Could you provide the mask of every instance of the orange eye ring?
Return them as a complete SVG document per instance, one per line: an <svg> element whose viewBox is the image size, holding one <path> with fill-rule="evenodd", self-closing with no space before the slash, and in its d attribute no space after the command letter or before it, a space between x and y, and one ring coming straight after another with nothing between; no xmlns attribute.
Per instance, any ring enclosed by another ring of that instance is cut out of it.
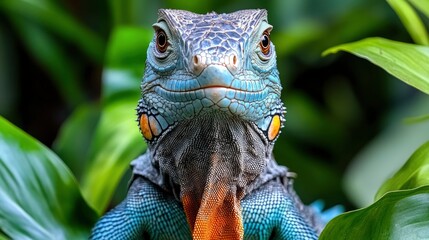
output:
<svg viewBox="0 0 429 240"><path fill-rule="evenodd" d="M159 29L156 33L156 46L157 50L161 53L165 53L167 49L169 44L168 43L168 39L167 35L164 30Z"/></svg>
<svg viewBox="0 0 429 240"><path fill-rule="evenodd" d="M270 35L268 31L265 31L261 37L261 39L259 43L260 48L262 53L267 56L271 53Z"/></svg>

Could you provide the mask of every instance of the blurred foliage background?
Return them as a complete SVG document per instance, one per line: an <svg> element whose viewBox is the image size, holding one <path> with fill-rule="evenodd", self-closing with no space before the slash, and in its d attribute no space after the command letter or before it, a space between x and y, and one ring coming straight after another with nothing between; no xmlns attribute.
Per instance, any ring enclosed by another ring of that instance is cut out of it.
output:
<svg viewBox="0 0 429 240"><path fill-rule="evenodd" d="M282 97L287 107L287 121L275 148L276 160L299 174L294 186L306 203L323 198L327 205L342 204L351 209L369 204L382 182L396 170L427 137L429 127L423 123L408 125L403 123L403 118L424 113L429 103L419 92L392 77L381 69L361 59L345 53L321 58L322 51L332 46L372 36L378 36L405 42L413 42L397 17L385 1L361 0L281 0L259 1L255 0L185 1L114 0L106 1L62 0L1 0L0 5L0 114L55 151L70 168L81 184L91 186L99 181L109 180L109 176L86 178L84 172L97 171L97 167L105 164L104 157L111 154L105 146L104 154L95 154L92 145L120 145L131 150L121 155L122 167L144 150L144 140L139 136L137 125L130 129L124 126L123 131L109 133L109 129L117 128L118 118L135 120L134 107L124 112L113 107L107 113L103 109L106 103L125 102L131 106L138 104L139 80L143 73L147 43L152 33L151 26L157 19L157 8L178 8L200 13L213 11L221 13L250 8L264 8L268 10L270 23L274 26L272 40L276 46L278 66L284 88ZM114 178L122 178L110 207L124 198L129 172L121 177L125 168L119 167ZM124 137L134 131L133 141ZM82 192L102 191L89 187ZM95 127L100 120L102 127Z"/></svg>

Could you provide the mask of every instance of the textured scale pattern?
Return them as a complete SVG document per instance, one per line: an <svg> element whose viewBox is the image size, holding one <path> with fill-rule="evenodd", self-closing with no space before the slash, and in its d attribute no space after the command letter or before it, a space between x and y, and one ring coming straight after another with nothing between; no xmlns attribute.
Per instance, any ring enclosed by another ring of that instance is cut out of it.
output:
<svg viewBox="0 0 429 240"><path fill-rule="evenodd" d="M166 194L153 184L142 178L138 178L134 182L129 191L127 198L119 205L98 222L90 238L99 239L187 239L191 239L191 233L184 213L180 203L173 197Z"/></svg>
<svg viewBox="0 0 429 240"><path fill-rule="evenodd" d="M105 239L188 239L192 239L190 230L180 203L172 197L168 197L168 194L152 183L142 178L138 178L134 182L129 192L127 199L98 222L90 238ZM283 185L276 181L272 181L263 186L252 194L244 198L241 203L244 226L244 239L279 239L306 240L317 239L316 233L310 228L306 222L297 211L294 201L286 191Z"/></svg>
<svg viewBox="0 0 429 240"><path fill-rule="evenodd" d="M268 38L272 27L268 23L266 10L244 10L229 14L210 13L203 15L180 10L170 10L160 9L158 21L153 25L155 32L154 37L148 48L145 73L141 84L142 96L137 106L138 121L141 132L148 144L148 151L132 162L133 180L125 200L99 220L92 232L91 239L301 239L316 239L324 225L313 210L303 204L293 190L290 172L285 167L277 165L272 154L273 147L283 125L285 111L280 96L282 89L276 64L275 46Z"/></svg>
<svg viewBox="0 0 429 240"><path fill-rule="evenodd" d="M204 15L190 13L183 11L177 10L175 14L169 15L169 22L175 26L174 30L178 31L181 38L186 44L183 50L185 56L198 56L206 59L206 64L224 64L226 59L230 60L229 56L236 55L236 62L243 58L245 52L245 40L252 34L254 29L257 25L257 21L264 12L259 12L244 10L229 14L221 14L211 13ZM185 67L193 67L192 58L185 58Z"/></svg>
<svg viewBox="0 0 429 240"><path fill-rule="evenodd" d="M273 181L262 186L254 192L243 199L241 203L243 210L244 228L245 230L244 239L304 239L317 239L315 231L308 224L297 209L294 200L290 198L290 196L283 185L277 182Z"/></svg>

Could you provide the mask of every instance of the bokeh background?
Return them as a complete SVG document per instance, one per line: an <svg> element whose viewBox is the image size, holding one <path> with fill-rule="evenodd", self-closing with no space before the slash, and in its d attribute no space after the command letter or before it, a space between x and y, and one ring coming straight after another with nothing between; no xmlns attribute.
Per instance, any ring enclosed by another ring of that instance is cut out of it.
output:
<svg viewBox="0 0 429 240"><path fill-rule="evenodd" d="M276 46L278 66L284 90L282 97L287 107L286 123L281 136L276 143L275 154L277 161L299 174L295 184L299 194L306 203L322 198L328 206L341 204L351 209L369 204L382 181L392 174L424 140L429 131L427 123L407 124L402 119L427 112L429 102L417 91L392 77L381 69L364 60L345 53L322 57L321 53L329 47L373 36L379 36L403 42L412 42L395 13L385 1L363 0L217 0L204 1L190 0L184 1L166 0L162 1L134 0L87 1L81 0L2 0L0 4L0 114L46 145L56 150L57 137L64 123L78 107L86 104L96 106L101 104L102 81L107 61L107 47L111 42L112 33L117 26L133 26L151 30L151 25L157 20L157 8L183 9L203 13L214 11L220 13L249 8L264 8L268 10L270 23L274 26L272 40ZM58 149L59 154L79 179L85 165L78 159L67 160L71 155ZM124 197L129 171L123 178L111 206ZM123 45L138 41L132 34L114 44ZM75 130L85 137L92 124L82 124L86 126ZM142 75L145 67L141 65L134 68ZM144 58L145 50L133 56ZM129 118L134 120L135 116L130 114Z"/></svg>

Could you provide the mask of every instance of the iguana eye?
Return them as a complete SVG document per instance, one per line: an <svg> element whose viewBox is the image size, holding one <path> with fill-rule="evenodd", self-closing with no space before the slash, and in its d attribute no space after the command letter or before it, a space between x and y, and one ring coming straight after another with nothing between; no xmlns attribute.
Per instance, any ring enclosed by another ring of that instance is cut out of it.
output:
<svg viewBox="0 0 429 240"><path fill-rule="evenodd" d="M167 35L166 34L164 30L158 29L156 33L156 46L157 50L161 53L165 53L169 44L168 43Z"/></svg>
<svg viewBox="0 0 429 240"><path fill-rule="evenodd" d="M261 51L265 56L269 56L271 51L270 36L268 31L265 31L261 37L259 44Z"/></svg>

